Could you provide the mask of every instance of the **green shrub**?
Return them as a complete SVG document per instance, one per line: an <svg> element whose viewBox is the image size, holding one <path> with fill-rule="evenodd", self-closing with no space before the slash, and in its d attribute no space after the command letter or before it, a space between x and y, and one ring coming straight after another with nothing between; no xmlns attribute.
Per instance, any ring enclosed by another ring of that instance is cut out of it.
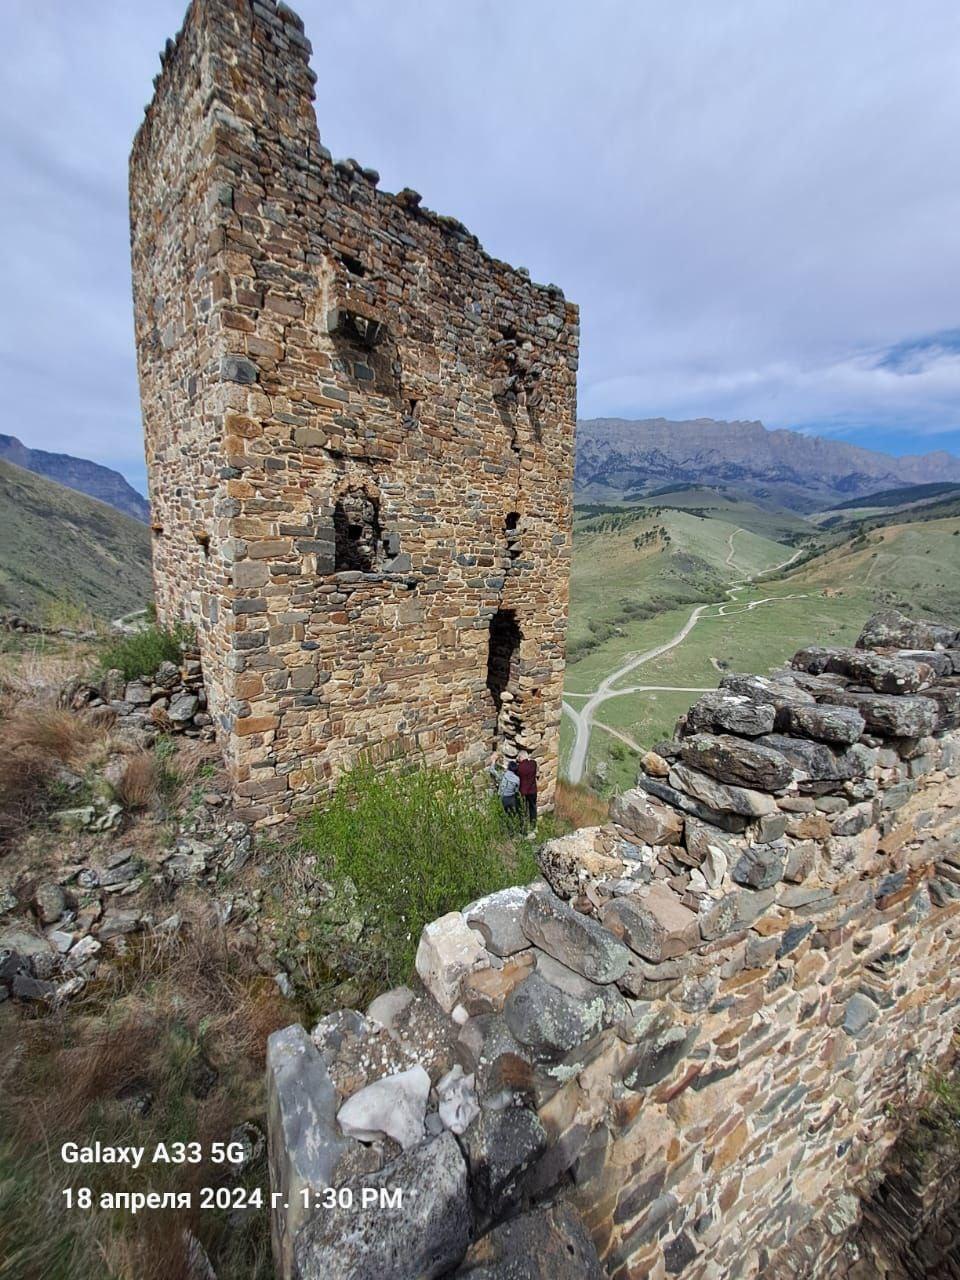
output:
<svg viewBox="0 0 960 1280"><path fill-rule="evenodd" d="M168 630L155 623L151 623L146 628L133 634L114 639L105 644L99 654L100 665L104 670L119 669L127 681L153 674L164 660L180 664L183 649L194 641L193 629L183 624L177 624Z"/></svg>
<svg viewBox="0 0 960 1280"><path fill-rule="evenodd" d="M484 781L435 768L392 765L379 771L366 762L341 777L327 807L312 814L304 824L304 844L318 856L319 868L341 893L354 897L364 930L351 965L360 985L370 992L404 981L409 976L422 928L432 920L494 890L535 879L539 873L530 843L506 817Z"/></svg>

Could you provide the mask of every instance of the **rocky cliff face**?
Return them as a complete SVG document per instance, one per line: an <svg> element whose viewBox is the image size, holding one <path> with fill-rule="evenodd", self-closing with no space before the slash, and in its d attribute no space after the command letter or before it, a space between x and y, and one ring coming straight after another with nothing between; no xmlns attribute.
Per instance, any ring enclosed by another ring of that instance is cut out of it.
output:
<svg viewBox="0 0 960 1280"><path fill-rule="evenodd" d="M646 757L635 788L617 798L609 823L549 842L539 854L544 881L494 894L426 926L416 958L421 990L396 989L359 1013L330 1014L309 1034L299 1026L276 1033L268 1048L272 1177L276 1200L274 1240L281 1276L313 1280L331 1274L413 1276L678 1276L690 1280L769 1276L832 1280L848 1273L849 1243L910 1109L925 1092L928 1068L948 1057L960 1010L960 634L890 614L871 619L856 649L807 648L771 679L731 674L684 717L674 739ZM380 1191L401 1188L415 1211L384 1213ZM315 1195L327 1185L340 1189L329 1211ZM377 1212L355 1208L365 1187ZM552 1258L546 1271L531 1269L530 1258Z"/></svg>
<svg viewBox="0 0 960 1280"><path fill-rule="evenodd" d="M0 434L0 458L36 474L47 477L66 487L91 496L142 522L148 522L150 515L149 503L126 480L120 473L91 461L69 455L28 448L16 437Z"/></svg>
<svg viewBox="0 0 960 1280"><path fill-rule="evenodd" d="M807 510L897 485L960 479L960 459L943 452L899 458L840 442L783 430L769 431L759 422L722 422L704 418L693 421L594 419L578 422L576 484L578 493L594 498L619 496L634 490L642 493L669 484L731 484L757 497L773 497L796 510Z"/></svg>

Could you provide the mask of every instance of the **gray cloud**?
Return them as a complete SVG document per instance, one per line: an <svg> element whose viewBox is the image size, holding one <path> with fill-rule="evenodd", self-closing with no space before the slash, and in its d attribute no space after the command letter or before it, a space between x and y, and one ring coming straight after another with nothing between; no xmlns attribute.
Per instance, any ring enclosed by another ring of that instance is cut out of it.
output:
<svg viewBox="0 0 960 1280"><path fill-rule="evenodd" d="M313 43L321 135L334 152L379 168L386 188L416 187L430 206L461 218L493 252L560 284L583 308L582 413L760 416L772 426L802 425L902 450L960 444L960 356L941 336L957 325L956 281L960 272L960 175L952 158L960 103L960 33L952 0L806 0L691 0L687 3L551 0L299 1ZM6 393L3 429L39 447L69 450L118 465L136 480L142 473L127 260L126 161L163 43L183 19L180 0L127 4L119 0L8 0L0 62L0 140L7 192L0 214L7 302L0 315L0 363Z"/></svg>

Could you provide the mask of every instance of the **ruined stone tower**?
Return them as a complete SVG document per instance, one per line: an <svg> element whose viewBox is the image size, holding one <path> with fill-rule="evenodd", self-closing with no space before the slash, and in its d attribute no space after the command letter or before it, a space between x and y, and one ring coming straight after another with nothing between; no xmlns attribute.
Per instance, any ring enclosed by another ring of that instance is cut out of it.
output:
<svg viewBox="0 0 960 1280"><path fill-rule="evenodd" d="M527 744L540 763L542 799L551 801L556 775L570 555L578 316L561 292L487 256L459 221L424 210L415 191L379 192L376 174L350 161L333 163L317 132L309 45L298 17L276 0L193 0L180 35L170 43L131 157L131 223L136 335L154 537L154 571L159 617L196 623L212 713L235 778L236 793L260 820L308 807L362 751L379 758L401 752L435 762L475 765L496 747L510 754Z"/></svg>

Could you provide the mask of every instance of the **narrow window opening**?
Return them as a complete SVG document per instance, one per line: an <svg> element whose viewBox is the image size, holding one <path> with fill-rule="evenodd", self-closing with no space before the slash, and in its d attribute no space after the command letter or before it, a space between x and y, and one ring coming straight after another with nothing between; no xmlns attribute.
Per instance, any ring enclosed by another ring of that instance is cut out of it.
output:
<svg viewBox="0 0 960 1280"><path fill-rule="evenodd" d="M341 253L340 257L343 264L350 274L363 278L366 274L366 269L362 261L356 257L346 253Z"/></svg>
<svg viewBox="0 0 960 1280"><path fill-rule="evenodd" d="M520 533L519 526L520 516L518 512L512 511L507 514L504 524L506 545L508 554L511 560L516 559L520 551Z"/></svg>
<svg viewBox="0 0 960 1280"><path fill-rule="evenodd" d="M334 513L335 557L335 571L349 571L374 572L381 548L381 532L378 502L363 490L347 490L336 503Z"/></svg>
<svg viewBox="0 0 960 1280"><path fill-rule="evenodd" d="M503 704L503 695L511 684L516 684L519 673L519 651L522 633L513 610L498 610L491 620L490 626L486 683L498 714Z"/></svg>

